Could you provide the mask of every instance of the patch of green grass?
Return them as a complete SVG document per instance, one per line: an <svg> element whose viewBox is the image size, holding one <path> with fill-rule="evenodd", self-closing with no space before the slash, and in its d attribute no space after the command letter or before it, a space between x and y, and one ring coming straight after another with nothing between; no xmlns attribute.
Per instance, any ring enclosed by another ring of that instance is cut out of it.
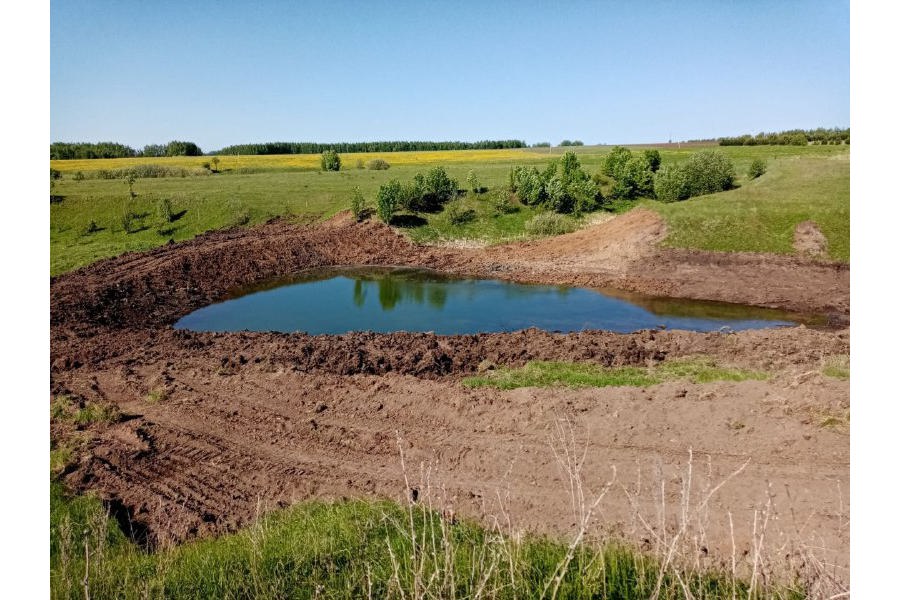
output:
<svg viewBox="0 0 900 600"><path fill-rule="evenodd" d="M85 558L87 554L87 592L91 598L428 598L543 598L559 565L563 565L557 598L593 597L635 599L652 596L660 571L657 560L612 542L600 547L582 543L576 547L569 563L565 562L568 544L548 538L528 537L514 539L464 521L449 520L420 506L406 508L394 503L370 501L306 502L268 515L237 533L146 553L128 540L95 496L69 497L58 483L51 481L50 546L50 585L52 598L85 598ZM802 598L801 590L758 585L750 594L746 582L714 569L676 570L672 566L662 573L659 599L685 598L684 585L696 598L768 597Z"/></svg>
<svg viewBox="0 0 900 600"><path fill-rule="evenodd" d="M850 169L849 150L838 146L824 146L820 152L786 156L774 153L770 147L753 147L754 152L744 151L736 161L738 174L747 171L739 164L756 154L769 159L767 173L752 181L739 179L737 189L669 204L650 201L641 204L660 213L667 223L669 232L664 242L666 246L716 251L743 251L794 254L793 239L795 227L801 222L808 220L814 221L826 238L831 259L849 262Z"/></svg>
<svg viewBox="0 0 900 600"><path fill-rule="evenodd" d="M850 377L850 355L835 355L827 358L823 366L822 373L827 376L847 381Z"/></svg>
<svg viewBox="0 0 900 600"><path fill-rule="evenodd" d="M146 401L150 403L157 403L165 401L169 396L165 389L157 388L152 390L148 393L146 397Z"/></svg>
<svg viewBox="0 0 900 600"><path fill-rule="evenodd" d="M102 404L90 401L82 402L68 395L60 395L51 400L50 412L51 420L70 421L80 425L89 425L95 423L112 423L117 421L121 418L121 414L116 407L110 404Z"/></svg>
<svg viewBox="0 0 900 600"><path fill-rule="evenodd" d="M709 357L698 356L675 359L663 362L652 369L665 380L684 379L700 384L716 381L729 381L764 380L768 379L768 375L763 372L718 365L716 361Z"/></svg>
<svg viewBox="0 0 900 600"><path fill-rule="evenodd" d="M463 379L463 385L470 387L493 387L506 390L524 387L546 387L559 385L570 387L642 386L657 384L661 381L647 369L636 367L621 367L607 368L587 363L555 362L532 361L519 368L499 368L486 374Z"/></svg>
<svg viewBox="0 0 900 600"><path fill-rule="evenodd" d="M769 377L764 373L720 365L706 357L688 357L664 362L654 367L604 367L587 363L531 361L521 368L500 368L485 374L464 379L462 384L471 387L493 387L506 390L524 387L540 387L561 386L572 387L649 386L669 380L686 379L698 384L714 381L742 381L750 379L760 380Z"/></svg>

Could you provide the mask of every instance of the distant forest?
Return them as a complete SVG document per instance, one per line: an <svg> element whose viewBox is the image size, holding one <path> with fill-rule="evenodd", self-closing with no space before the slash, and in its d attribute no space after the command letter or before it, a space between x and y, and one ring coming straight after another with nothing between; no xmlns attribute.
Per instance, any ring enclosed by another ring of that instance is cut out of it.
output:
<svg viewBox="0 0 900 600"><path fill-rule="evenodd" d="M802 130L798 129L779 132L765 133L760 133L754 136L749 134L735 137L727 137L719 138L719 144L723 146L783 145L807 145L811 143L824 145L850 143L850 129L832 128L834 129L819 128L814 130Z"/></svg>
<svg viewBox="0 0 900 600"><path fill-rule="evenodd" d="M202 151L194 142L172 141L167 144L149 144L139 151L122 144L111 142L85 143L77 143L55 142L50 144L50 160L75 159L86 159L119 158L147 156L157 157L164 156L199 156L204 155Z"/></svg>
<svg viewBox="0 0 900 600"><path fill-rule="evenodd" d="M486 140L475 142L446 141L442 142L412 141L356 142L348 143L274 142L233 145L205 155L261 155L284 154L319 154L325 151L332 151L344 153L367 152L433 151L448 150L526 148L527 144L521 140ZM187 156L200 156L205 154L194 142L173 141L166 144L150 144L139 150L115 142L79 143L55 142L50 145L50 160L73 159L86 159L142 157Z"/></svg>
<svg viewBox="0 0 900 600"><path fill-rule="evenodd" d="M486 140L475 142L445 141L441 142L419 141L392 141L336 143L286 142L274 142L234 145L223 148L214 154L229 155L311 154L317 154L327 151L333 151L341 153L382 152L425 151L524 148L528 146L523 140Z"/></svg>

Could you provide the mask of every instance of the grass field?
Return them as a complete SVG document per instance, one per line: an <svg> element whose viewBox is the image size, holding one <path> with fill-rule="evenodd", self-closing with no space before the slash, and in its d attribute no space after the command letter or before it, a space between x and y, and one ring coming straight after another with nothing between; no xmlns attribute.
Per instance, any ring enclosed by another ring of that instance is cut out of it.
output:
<svg viewBox="0 0 900 600"><path fill-rule="evenodd" d="M409 507L383 501L306 502L271 514L235 534L147 552L130 541L94 496L68 497L60 484L50 481L50 589L53 598L478 598L598 598L635 599L650 597L658 586L660 598L802 598L802 591L767 583L750 588L746 581L720 570L669 565L662 573L656 558L634 552L611 540L601 545L578 542L570 546L563 540L514 536L445 517L421 504Z"/></svg>
<svg viewBox="0 0 900 600"><path fill-rule="evenodd" d="M482 185L493 191L506 183L510 166L528 163L540 166L561 155L561 148L390 153L342 156L344 168L339 172L319 172L317 155L222 157L218 175L137 179L132 189L136 195L132 200L125 180L72 179L78 170L119 168L138 163L196 167L211 157L189 157L50 162L64 174L52 191L62 200L50 205L50 274L58 274L126 251L145 250L175 240L185 240L205 231L236 225L253 225L275 216L300 216L326 218L349 207L351 191L358 185L371 204L379 186L393 178L408 182L414 174L439 163L465 187L466 174L473 169ZM793 226L810 218L819 224L829 241L832 258L849 260L849 149L845 146L759 146L720 148L735 161L740 189L670 205L649 201L642 203L660 212L670 225L667 245L729 251L745 250L789 253ZM406 231L416 241L468 240L489 243L523 238L525 222L534 215L534 208L525 207L517 213L497 215L491 206L490 193L461 199L462 209L474 209L477 219L461 225L452 225L444 214L423 215L429 222ZM608 147L582 147L575 149L588 172L596 172ZM770 171L758 180L746 182L746 170L753 158L766 158ZM380 156L392 164L389 170L373 171L355 168L356 158L367 159ZM678 162L699 148L694 147L662 149L663 164ZM170 200L176 219L170 223L160 216L161 201ZM126 233L121 220L125 213L134 215L133 233Z"/></svg>

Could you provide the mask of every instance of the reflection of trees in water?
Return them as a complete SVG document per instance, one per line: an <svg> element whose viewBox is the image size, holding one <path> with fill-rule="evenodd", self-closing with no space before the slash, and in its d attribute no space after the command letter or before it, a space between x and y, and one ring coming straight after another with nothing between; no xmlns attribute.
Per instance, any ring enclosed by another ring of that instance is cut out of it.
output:
<svg viewBox="0 0 900 600"><path fill-rule="evenodd" d="M354 280L353 300L354 304L358 307L362 307L365 301L366 294L364 289L363 282L359 279Z"/></svg>
<svg viewBox="0 0 900 600"><path fill-rule="evenodd" d="M353 296L353 303L360 308L364 305L367 294L367 288L377 285L379 304L383 310L391 310L399 303L405 300L421 304L427 303L434 308L441 309L446 305L448 293L444 283L426 282L388 276L374 278L358 278L354 281Z"/></svg>

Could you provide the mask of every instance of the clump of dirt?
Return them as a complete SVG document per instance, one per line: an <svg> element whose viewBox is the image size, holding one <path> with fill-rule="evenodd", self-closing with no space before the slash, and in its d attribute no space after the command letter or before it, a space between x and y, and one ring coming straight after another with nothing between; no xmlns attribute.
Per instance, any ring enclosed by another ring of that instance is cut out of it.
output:
<svg viewBox="0 0 900 600"><path fill-rule="evenodd" d="M793 247L798 254L811 258L820 259L827 259L828 255L828 241L815 222L807 220L802 222L797 225L794 232Z"/></svg>

